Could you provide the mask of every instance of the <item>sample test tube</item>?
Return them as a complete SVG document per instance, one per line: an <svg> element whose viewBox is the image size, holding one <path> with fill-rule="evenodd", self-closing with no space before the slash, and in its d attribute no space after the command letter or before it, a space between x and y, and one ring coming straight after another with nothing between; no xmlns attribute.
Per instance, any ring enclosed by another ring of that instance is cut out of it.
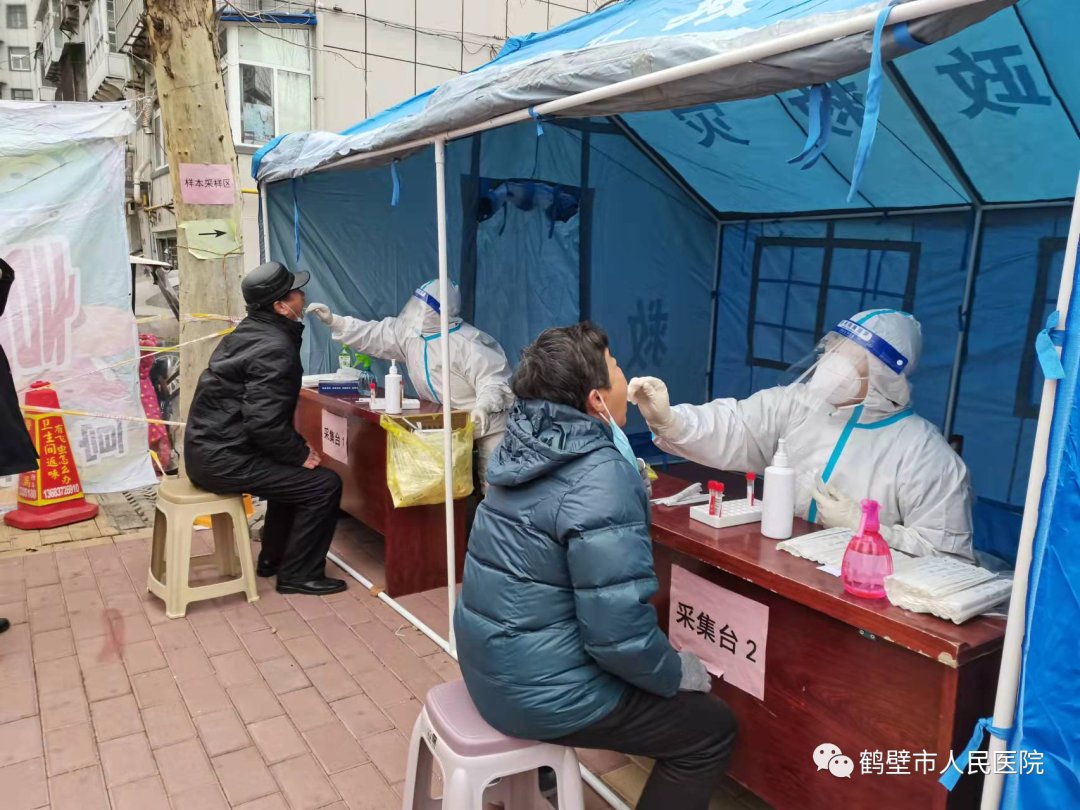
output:
<svg viewBox="0 0 1080 810"><path fill-rule="evenodd" d="M370 399L370 406L374 411L376 398L377 390L377 386L375 382L371 382L369 385Z"/></svg>
<svg viewBox="0 0 1080 810"><path fill-rule="evenodd" d="M709 515L715 517L720 517L722 514L722 507L724 491L724 484L716 481L710 481L708 486L709 492Z"/></svg>
<svg viewBox="0 0 1080 810"><path fill-rule="evenodd" d="M747 503L749 507L754 507L755 503L755 488L756 474L752 472L748 472L746 475L747 491Z"/></svg>

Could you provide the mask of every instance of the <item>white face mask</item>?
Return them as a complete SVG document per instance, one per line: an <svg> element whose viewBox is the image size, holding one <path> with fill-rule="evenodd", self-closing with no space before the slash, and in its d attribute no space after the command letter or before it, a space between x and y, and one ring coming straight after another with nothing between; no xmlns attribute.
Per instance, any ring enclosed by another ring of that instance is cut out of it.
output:
<svg viewBox="0 0 1080 810"><path fill-rule="evenodd" d="M855 362L850 358L838 352L834 351L822 358L814 369L812 376L806 387L830 405L839 406L859 399L862 391L863 378Z"/></svg>

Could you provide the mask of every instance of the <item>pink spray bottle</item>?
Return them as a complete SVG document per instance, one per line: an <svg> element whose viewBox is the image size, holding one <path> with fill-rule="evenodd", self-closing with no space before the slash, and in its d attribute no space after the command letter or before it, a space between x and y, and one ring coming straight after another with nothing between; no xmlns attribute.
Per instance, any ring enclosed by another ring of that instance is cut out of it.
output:
<svg viewBox="0 0 1080 810"><path fill-rule="evenodd" d="M845 591L855 596L871 599L886 598L884 579L893 572L891 550L879 532L879 515L880 505L875 500L862 500L862 519L858 530L849 542L842 561L841 578Z"/></svg>

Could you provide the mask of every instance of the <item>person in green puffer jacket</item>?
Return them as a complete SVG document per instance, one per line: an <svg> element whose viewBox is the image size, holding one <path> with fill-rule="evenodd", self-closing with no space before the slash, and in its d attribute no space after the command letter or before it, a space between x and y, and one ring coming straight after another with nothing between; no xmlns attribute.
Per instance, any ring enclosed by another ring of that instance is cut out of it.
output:
<svg viewBox="0 0 1080 810"><path fill-rule="evenodd" d="M607 334L591 323L544 331L524 352L511 384L517 400L488 470L489 492L478 510L469 540L461 597L453 618L460 663L471 698L487 722L506 735L579 747L604 749L654 758L656 763L637 808L704 809L726 767L736 736L736 722L726 703L710 694L711 679L702 662L690 652L676 652L660 630L650 599L658 587L652 559L648 500L637 462L621 427L626 420L628 382L609 351Z"/></svg>

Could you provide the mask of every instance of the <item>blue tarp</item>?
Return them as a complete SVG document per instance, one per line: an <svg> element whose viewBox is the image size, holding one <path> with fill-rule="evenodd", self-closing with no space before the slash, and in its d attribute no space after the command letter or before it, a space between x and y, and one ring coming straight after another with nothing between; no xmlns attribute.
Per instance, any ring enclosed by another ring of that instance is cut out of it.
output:
<svg viewBox="0 0 1080 810"><path fill-rule="evenodd" d="M674 401L699 402L711 396L744 396L776 383L782 368L805 354L828 326L855 311L876 306L908 308L923 324L924 353L914 378L915 406L922 415L961 438L976 492L976 547L1010 560L1015 556L1042 387L1032 345L1056 301L1080 156L1080 51L1071 40L1080 28L1080 1L1023 0L979 22L980 12L886 28L878 134L857 195L847 199L868 104L869 35L765 61L754 73L717 74L714 89L690 83L635 97L626 106L495 129L452 142L446 148L450 276L462 286L464 315L502 342L511 360L540 329L588 317L605 326L626 375L656 374L668 381ZM600 64L632 72L646 59L652 70L887 5L879 0L624 0L558 29L509 41L496 61L335 135L316 133L284 137L264 148L257 171L268 187L272 255L315 271L308 298L368 319L395 314L415 286L437 275L434 170L430 146L399 153L400 163L309 173L349 154L390 147L604 83ZM1078 522L1073 406L1058 403L1049 489L1058 495L1042 516L1030 603L1025 676L1013 745L1045 754L1045 775L1012 780L1007 807L1035 808L1080 805L1076 774L1077 660L1061 629L1080 622L1080 562L1072 535ZM829 140L812 168L793 163L814 127L815 92L797 80L829 86ZM304 344L310 371L330 369L337 349L316 324ZM530 201L562 194L574 203L565 217ZM645 425L635 415L627 431L642 454L651 450ZM518 197L489 206L482 198L492 189L514 188ZM1068 364L1067 391L1076 386L1076 363ZM964 310L967 282L974 281L970 309ZM394 171L399 179L399 201L392 205Z"/></svg>

